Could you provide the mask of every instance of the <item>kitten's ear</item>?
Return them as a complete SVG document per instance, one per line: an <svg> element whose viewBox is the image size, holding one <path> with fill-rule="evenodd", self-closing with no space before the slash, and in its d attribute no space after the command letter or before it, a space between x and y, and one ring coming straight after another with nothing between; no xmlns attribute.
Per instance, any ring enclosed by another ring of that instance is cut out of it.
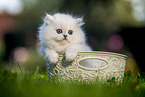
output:
<svg viewBox="0 0 145 97"><path fill-rule="evenodd" d="M77 18L76 21L79 27L80 27L86 23L83 22L83 18Z"/></svg>
<svg viewBox="0 0 145 97"><path fill-rule="evenodd" d="M46 13L46 17L45 17L44 21L47 25L53 22L54 19L53 16L50 15Z"/></svg>

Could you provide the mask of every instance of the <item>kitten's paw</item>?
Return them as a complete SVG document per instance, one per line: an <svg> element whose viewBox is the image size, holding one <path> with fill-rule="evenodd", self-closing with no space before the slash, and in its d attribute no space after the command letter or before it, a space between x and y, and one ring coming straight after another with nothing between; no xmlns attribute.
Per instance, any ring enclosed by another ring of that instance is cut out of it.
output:
<svg viewBox="0 0 145 97"><path fill-rule="evenodd" d="M58 61L58 56L51 56L49 59L51 63L57 63Z"/></svg>
<svg viewBox="0 0 145 97"><path fill-rule="evenodd" d="M58 61L59 56L56 52L54 53L49 54L51 53L48 54L50 55L46 55L46 56L50 62L51 63L57 63Z"/></svg>
<svg viewBox="0 0 145 97"><path fill-rule="evenodd" d="M65 55L67 61L73 61L76 57L78 52L66 52Z"/></svg>

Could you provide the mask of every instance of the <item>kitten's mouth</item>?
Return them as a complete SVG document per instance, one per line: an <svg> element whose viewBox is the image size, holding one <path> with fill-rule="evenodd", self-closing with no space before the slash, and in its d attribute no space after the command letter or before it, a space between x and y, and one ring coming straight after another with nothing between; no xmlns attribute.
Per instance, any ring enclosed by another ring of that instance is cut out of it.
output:
<svg viewBox="0 0 145 97"><path fill-rule="evenodd" d="M62 40L67 40L67 38L63 38Z"/></svg>
<svg viewBox="0 0 145 97"><path fill-rule="evenodd" d="M64 38L60 40L54 39L56 42L67 41L68 43L68 39L66 38Z"/></svg>
<svg viewBox="0 0 145 97"><path fill-rule="evenodd" d="M70 42L67 38L63 38L62 41L70 43Z"/></svg>

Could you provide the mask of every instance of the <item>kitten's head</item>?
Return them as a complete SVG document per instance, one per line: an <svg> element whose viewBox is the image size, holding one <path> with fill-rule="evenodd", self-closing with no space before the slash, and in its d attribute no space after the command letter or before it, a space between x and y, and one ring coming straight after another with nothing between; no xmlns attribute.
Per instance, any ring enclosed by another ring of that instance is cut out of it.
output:
<svg viewBox="0 0 145 97"><path fill-rule="evenodd" d="M81 27L84 23L82 18L75 18L70 15L57 13L52 16L48 14L46 16L44 20L44 24L40 27L39 36L40 40L43 41L47 41L52 40L58 42L65 42L69 43L78 42L83 42L84 40L84 34L82 30L81 31Z"/></svg>

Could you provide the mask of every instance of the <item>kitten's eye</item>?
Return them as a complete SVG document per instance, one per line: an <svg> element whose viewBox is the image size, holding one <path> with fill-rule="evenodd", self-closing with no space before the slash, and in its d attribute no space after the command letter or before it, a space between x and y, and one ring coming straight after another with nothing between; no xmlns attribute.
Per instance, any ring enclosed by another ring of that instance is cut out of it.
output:
<svg viewBox="0 0 145 97"><path fill-rule="evenodd" d="M61 29L57 29L56 31L59 35L60 33L61 35L62 31Z"/></svg>
<svg viewBox="0 0 145 97"><path fill-rule="evenodd" d="M72 35L73 33L72 29L71 31L70 29L68 32L69 35Z"/></svg>

